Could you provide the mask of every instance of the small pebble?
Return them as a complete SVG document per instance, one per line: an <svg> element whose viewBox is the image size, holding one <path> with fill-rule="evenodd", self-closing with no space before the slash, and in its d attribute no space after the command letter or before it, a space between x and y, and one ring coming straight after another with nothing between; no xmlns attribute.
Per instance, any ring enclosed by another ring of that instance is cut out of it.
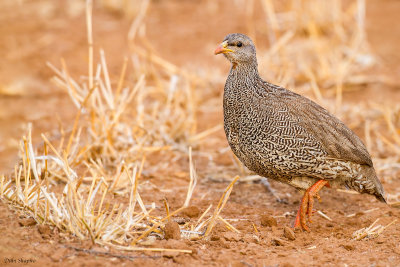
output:
<svg viewBox="0 0 400 267"><path fill-rule="evenodd" d="M220 240L220 236L216 235L212 235L210 238L211 241L216 241Z"/></svg>
<svg viewBox="0 0 400 267"><path fill-rule="evenodd" d="M275 227L277 226L277 222L275 218L271 216L267 215L262 215L260 221L261 225L264 226L268 226L272 227L275 226Z"/></svg>
<svg viewBox="0 0 400 267"><path fill-rule="evenodd" d="M195 218L199 216L200 214L200 209L195 206L190 206L186 208L181 212L181 214L190 218Z"/></svg>
<svg viewBox="0 0 400 267"><path fill-rule="evenodd" d="M295 234L292 229L288 227L284 227L284 235L287 239L292 241L296 239Z"/></svg>
<svg viewBox="0 0 400 267"><path fill-rule="evenodd" d="M26 227L35 225L36 224L38 223L32 218L23 218L25 219L20 219L18 222L21 227L24 226Z"/></svg>
<svg viewBox="0 0 400 267"><path fill-rule="evenodd" d="M168 258L173 258L179 255L179 252L177 251L167 251L163 252L163 257Z"/></svg>
<svg viewBox="0 0 400 267"><path fill-rule="evenodd" d="M175 239L179 240L181 237L180 228L178 223L174 221L169 221L165 226L164 233L165 231L165 239Z"/></svg>
<svg viewBox="0 0 400 267"><path fill-rule="evenodd" d="M343 244L340 246L344 248L348 251L352 251L356 248L352 245L348 244Z"/></svg>
<svg viewBox="0 0 400 267"><path fill-rule="evenodd" d="M276 238L276 237L271 240L272 245L277 246L285 246L285 241L279 238Z"/></svg>
<svg viewBox="0 0 400 267"><path fill-rule="evenodd" d="M38 225L38 230L42 237L46 239L46 238L50 238L51 234L51 228L47 225Z"/></svg>

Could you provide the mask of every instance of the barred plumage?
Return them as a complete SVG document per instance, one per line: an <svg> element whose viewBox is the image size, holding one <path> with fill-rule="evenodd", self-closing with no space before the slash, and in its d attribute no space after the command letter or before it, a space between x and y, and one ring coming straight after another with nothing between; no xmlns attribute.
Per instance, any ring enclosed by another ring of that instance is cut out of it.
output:
<svg viewBox="0 0 400 267"><path fill-rule="evenodd" d="M227 139L235 155L243 162L246 167L260 175L286 183L300 189L307 189L319 180L327 180L332 187L353 189L361 193L366 193L374 195L381 201L385 201L383 188L375 172L369 153L359 137L355 134L338 119L316 103L300 95L281 87L274 85L262 80L259 75L255 48L250 38L242 34L229 34L217 49L216 54L222 53L233 64L225 85L223 101L224 117L224 127Z"/></svg>

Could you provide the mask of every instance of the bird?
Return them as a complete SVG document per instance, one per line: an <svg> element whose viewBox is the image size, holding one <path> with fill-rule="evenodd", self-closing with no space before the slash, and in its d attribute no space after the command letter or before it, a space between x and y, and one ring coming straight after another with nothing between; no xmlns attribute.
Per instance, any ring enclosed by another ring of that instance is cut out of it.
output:
<svg viewBox="0 0 400 267"><path fill-rule="evenodd" d="M223 54L232 65L224 87L223 105L224 130L231 150L248 169L261 176L284 183L304 192L293 227L310 232L309 224L313 213L314 198L320 199L319 191L324 187L339 188L351 190L372 195L382 202L386 203L384 190L375 170L369 153L360 138L341 121L318 104L307 98L292 91L264 80L259 76L255 45L249 37L240 33L233 33L227 35L215 50L214 55Z"/></svg>

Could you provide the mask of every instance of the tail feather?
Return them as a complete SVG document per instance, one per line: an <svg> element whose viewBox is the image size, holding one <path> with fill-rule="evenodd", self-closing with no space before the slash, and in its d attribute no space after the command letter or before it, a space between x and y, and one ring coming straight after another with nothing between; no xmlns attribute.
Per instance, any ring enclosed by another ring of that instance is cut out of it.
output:
<svg viewBox="0 0 400 267"><path fill-rule="evenodd" d="M377 201L378 200L382 202L387 204L387 202L384 196L384 195L376 193L376 194L373 195L376 197Z"/></svg>
<svg viewBox="0 0 400 267"><path fill-rule="evenodd" d="M374 185L373 192L367 192L371 194L372 194L380 201L384 203L387 203L385 196L385 193L382 185L378 177L377 176L374 168L369 166L363 166L363 172L364 174L373 184Z"/></svg>

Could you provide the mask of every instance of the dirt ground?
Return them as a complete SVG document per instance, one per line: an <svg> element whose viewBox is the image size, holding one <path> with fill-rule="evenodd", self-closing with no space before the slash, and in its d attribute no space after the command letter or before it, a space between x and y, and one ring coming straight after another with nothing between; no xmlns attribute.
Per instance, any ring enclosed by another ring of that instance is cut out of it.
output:
<svg viewBox="0 0 400 267"><path fill-rule="evenodd" d="M242 234L236 234L219 225L209 240L158 240L154 247L190 249L193 254L165 253L131 253L105 249L64 235L56 230L32 224L0 201L0 265L15 266L25 265L34 266L44 265L99 266L125 265L160 266L174 265L199 266L400 266L400 226L397 222L384 231L377 239L355 241L351 239L352 233L373 223L379 217L379 224L385 225L400 217L400 210L378 202L373 197L339 192L328 189L321 191L323 202L316 207L334 220L330 221L317 214L313 215L312 233L295 231L295 240L290 240L284 233L285 226L291 226L301 195L290 187L271 181L271 185L286 202L281 204L259 183L237 183L223 212L224 218L238 219L231 222ZM57 64L62 56L67 61L71 74L86 73L86 64L79 64L86 61L87 48L84 13L80 5L69 5L67 1L60 1L44 9L34 1L10 1L0 5L0 141L0 173L6 173L12 170L17 159L18 140L24 133L28 122L33 122L35 133L34 138L38 140L40 132L48 132L57 127L59 121L72 121L74 108L64 92L55 88L49 81L53 74L45 65L46 61ZM178 66L189 69L205 69L210 72L228 73L229 67L226 61L213 55L214 48L228 32L245 32L240 8L227 2L215 6L205 1L153 1L146 18L147 36L159 55ZM400 75L400 55L397 50L400 39L400 26L398 22L400 2L396 0L369 0L367 4L367 34L372 50L379 58L379 65L370 71L382 73L396 80ZM94 22L95 49L101 47L105 50L111 71L120 68L120 62L129 52L126 37L131 20L119 12L94 8ZM372 99L385 103L397 103L400 99L400 82L389 85L376 84L361 91L345 94L343 100L355 103L361 99ZM216 182L200 170L199 175L200 182L192 201L202 212L211 203L217 203L228 182ZM151 182L165 189L164 195L173 207L184 200L186 181L182 182L177 176L161 180L157 177L151 177ZM222 122L222 101L219 111L201 115L199 128L209 128ZM400 179L394 179L382 185L389 194L395 194L400 186ZM220 9L219 16L209 16L198 7L203 6ZM182 216L187 220L196 220L199 214ZM223 85L222 81L215 93L221 95ZM216 134L224 141L222 130Z"/></svg>

